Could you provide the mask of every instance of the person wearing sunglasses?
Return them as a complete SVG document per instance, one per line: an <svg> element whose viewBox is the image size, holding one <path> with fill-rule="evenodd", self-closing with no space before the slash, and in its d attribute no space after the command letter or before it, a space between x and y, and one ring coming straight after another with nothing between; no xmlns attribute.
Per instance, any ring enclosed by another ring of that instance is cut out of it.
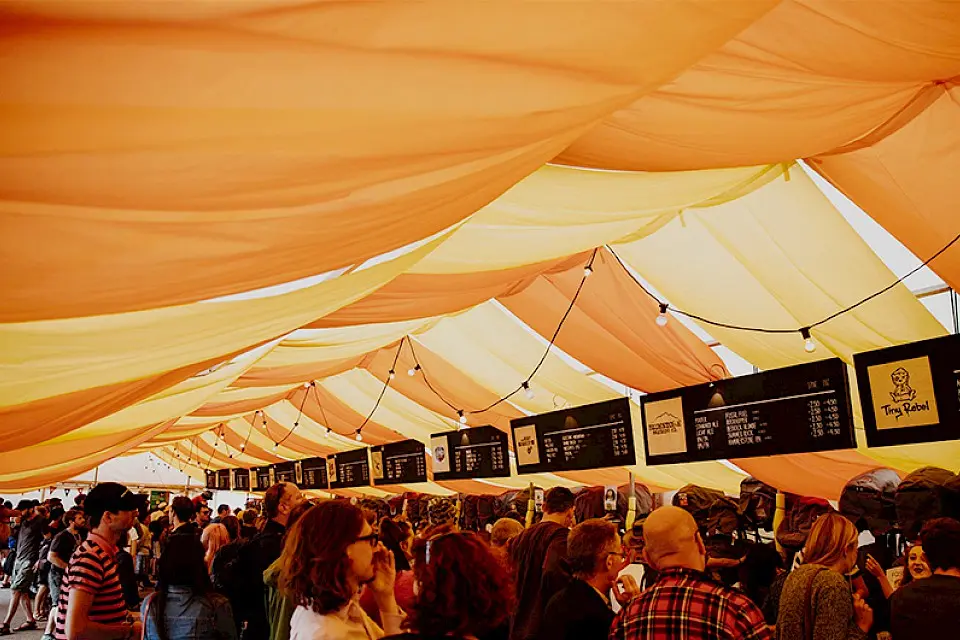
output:
<svg viewBox="0 0 960 640"><path fill-rule="evenodd" d="M378 640L388 633L399 633L404 616L397 603L394 593L396 572L394 555L381 544L360 508L344 500L329 500L306 512L294 526L286 539L284 555L291 559L281 570L280 588L290 594L296 606L290 624L290 640ZM359 606L359 591L364 584L373 591L383 625L382 629Z"/></svg>

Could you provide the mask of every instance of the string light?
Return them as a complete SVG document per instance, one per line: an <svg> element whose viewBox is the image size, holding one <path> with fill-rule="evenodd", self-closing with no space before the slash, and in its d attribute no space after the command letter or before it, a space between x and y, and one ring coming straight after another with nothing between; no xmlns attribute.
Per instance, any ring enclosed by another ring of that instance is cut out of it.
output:
<svg viewBox="0 0 960 640"><path fill-rule="evenodd" d="M801 328L800 331L801 336L804 340L804 348L807 353L813 353L816 349L816 342L812 339L809 328Z"/></svg>
<svg viewBox="0 0 960 640"><path fill-rule="evenodd" d="M394 369L390 369L388 373L388 378L389 380L393 380L395 377L395 371Z"/></svg>
<svg viewBox="0 0 960 640"><path fill-rule="evenodd" d="M467 422L467 418L463 410L459 410L457 411L459 422L460 424L465 425Z"/></svg>
<svg viewBox="0 0 960 640"><path fill-rule="evenodd" d="M668 308L668 304L661 302L659 305L659 313L655 321L658 327L662 327L666 326L668 322L668 317L666 313Z"/></svg>
<svg viewBox="0 0 960 640"><path fill-rule="evenodd" d="M415 376L417 372L421 370L421 365L417 364L412 368L408 369L407 374L412 377Z"/></svg>
<svg viewBox="0 0 960 640"><path fill-rule="evenodd" d="M274 441L273 450L275 452L277 451L279 447L279 443Z"/></svg>
<svg viewBox="0 0 960 640"><path fill-rule="evenodd" d="M525 397L529 400L533 400L535 396L534 392L527 381L524 381L521 386L524 392Z"/></svg>
<svg viewBox="0 0 960 640"><path fill-rule="evenodd" d="M356 441L361 442L363 441L363 436L361 430L358 429L356 432L356 436L355 437Z"/></svg>
<svg viewBox="0 0 960 640"><path fill-rule="evenodd" d="M592 264L587 264L584 268L583 274L585 279L586 278L593 274L593 269Z"/></svg>

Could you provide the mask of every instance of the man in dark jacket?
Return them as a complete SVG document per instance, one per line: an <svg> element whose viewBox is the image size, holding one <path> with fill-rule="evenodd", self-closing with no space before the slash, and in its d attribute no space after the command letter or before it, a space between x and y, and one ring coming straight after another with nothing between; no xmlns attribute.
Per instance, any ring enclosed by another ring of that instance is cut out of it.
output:
<svg viewBox="0 0 960 640"><path fill-rule="evenodd" d="M610 604L611 593L623 607L641 591L632 577L625 576L618 581L618 575L627 563L627 556L623 549L616 526L612 522L602 519L589 519L570 530L567 542L567 559L573 577L569 584L550 599L544 613L540 636L552 640L607 640L614 617Z"/></svg>
<svg viewBox="0 0 960 640"><path fill-rule="evenodd" d="M515 573L517 603L516 612L511 624L510 640L537 640L540 636L541 622L544 610L551 597L568 584L571 574L567 563L567 536L574 521L574 495L568 488L556 487L546 491L543 507L544 515L541 522L527 529L511 541L510 554Z"/></svg>

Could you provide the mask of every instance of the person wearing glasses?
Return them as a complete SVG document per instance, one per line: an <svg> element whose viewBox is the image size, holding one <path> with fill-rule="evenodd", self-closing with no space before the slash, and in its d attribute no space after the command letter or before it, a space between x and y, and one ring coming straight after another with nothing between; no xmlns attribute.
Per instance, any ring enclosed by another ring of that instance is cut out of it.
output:
<svg viewBox="0 0 960 640"><path fill-rule="evenodd" d="M399 633L404 616L397 603L394 592L396 569L393 554L382 545L364 517L362 509L344 500L329 500L307 511L294 526L287 538L284 554L291 561L282 567L279 588L290 594L296 607L290 623L290 640L379 640L389 633ZM359 603L359 590L365 583L372 590L379 610L383 628L376 624L363 610Z"/></svg>
<svg viewBox="0 0 960 640"><path fill-rule="evenodd" d="M567 543L567 557L573 576L572 581L552 598L546 607L541 637L559 640L607 640L615 616L611 608L611 592L622 607L641 592L636 582L629 574L618 578L621 571L629 562L628 552L624 550L615 524L606 519L589 519L571 529Z"/></svg>

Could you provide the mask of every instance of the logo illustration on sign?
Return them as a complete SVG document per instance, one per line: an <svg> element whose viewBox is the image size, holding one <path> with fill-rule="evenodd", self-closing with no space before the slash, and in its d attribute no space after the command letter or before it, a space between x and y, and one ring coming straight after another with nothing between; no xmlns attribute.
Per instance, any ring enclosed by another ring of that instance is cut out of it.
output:
<svg viewBox="0 0 960 640"><path fill-rule="evenodd" d="M383 455L381 451L374 451L371 455L373 467L373 477L376 479L384 479L383 464Z"/></svg>
<svg viewBox="0 0 960 640"><path fill-rule="evenodd" d="M932 425L939 423L939 414L934 392L932 375L928 356L907 359L868 367L871 394L878 429L886 429Z"/></svg>
<svg viewBox="0 0 960 640"><path fill-rule="evenodd" d="M514 436L516 440L516 444L518 464L523 465L534 465L540 463L539 449L537 443L536 428L534 424L529 426L517 427L514 432Z"/></svg>
<svg viewBox="0 0 960 640"><path fill-rule="evenodd" d="M431 448L433 452L433 471L436 473L445 473L450 471L450 459L447 450L447 435L440 436L431 436Z"/></svg>
<svg viewBox="0 0 960 640"><path fill-rule="evenodd" d="M681 396L647 403L643 406L646 423L646 437L649 455L653 456L683 453L687 451L685 427L683 416L683 406Z"/></svg>
<svg viewBox="0 0 960 640"><path fill-rule="evenodd" d="M328 480L332 483L337 481L337 477L336 456L330 456L327 460Z"/></svg>

